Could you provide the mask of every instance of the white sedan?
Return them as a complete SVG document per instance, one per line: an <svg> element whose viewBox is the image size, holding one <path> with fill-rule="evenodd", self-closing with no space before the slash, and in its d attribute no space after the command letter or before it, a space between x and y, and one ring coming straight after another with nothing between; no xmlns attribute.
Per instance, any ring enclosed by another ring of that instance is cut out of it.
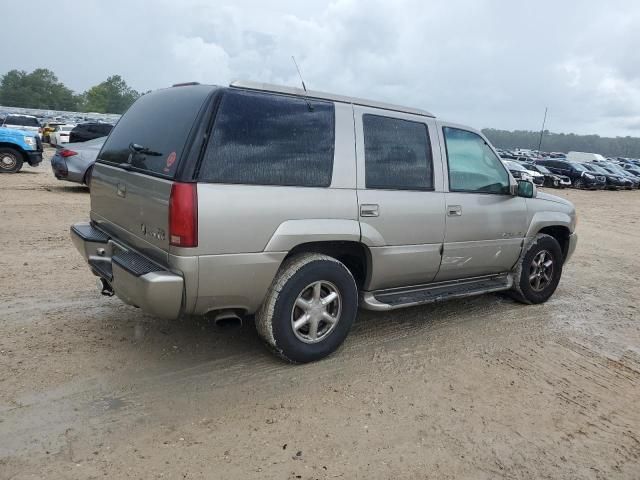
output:
<svg viewBox="0 0 640 480"><path fill-rule="evenodd" d="M62 144L69 143L69 138L71 130L76 126L74 125L57 125L53 131L49 134L50 144L53 145L58 145Z"/></svg>

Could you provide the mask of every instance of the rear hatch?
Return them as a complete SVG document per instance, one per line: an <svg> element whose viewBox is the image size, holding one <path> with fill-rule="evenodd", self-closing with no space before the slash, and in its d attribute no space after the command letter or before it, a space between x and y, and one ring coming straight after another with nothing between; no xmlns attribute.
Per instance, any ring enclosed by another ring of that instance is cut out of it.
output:
<svg viewBox="0 0 640 480"><path fill-rule="evenodd" d="M196 85L170 88L146 94L136 101L122 117L110 134L100 152L91 178L91 219L102 229L123 243L139 251L155 261L166 265L169 248L169 220L168 215L171 187L180 171L181 163L188 153L188 142L192 131L214 87Z"/></svg>

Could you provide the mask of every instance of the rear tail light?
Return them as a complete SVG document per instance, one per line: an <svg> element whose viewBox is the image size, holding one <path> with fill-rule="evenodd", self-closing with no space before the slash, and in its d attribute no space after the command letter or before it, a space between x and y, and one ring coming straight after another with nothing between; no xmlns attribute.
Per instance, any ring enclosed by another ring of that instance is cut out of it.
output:
<svg viewBox="0 0 640 480"><path fill-rule="evenodd" d="M197 184L193 183L173 183L169 201L169 235L170 245L181 247L197 247L198 243L198 237Z"/></svg>
<svg viewBox="0 0 640 480"><path fill-rule="evenodd" d="M64 158L66 158L72 156L77 155L77 152L74 151L69 149L63 149L58 153Z"/></svg>

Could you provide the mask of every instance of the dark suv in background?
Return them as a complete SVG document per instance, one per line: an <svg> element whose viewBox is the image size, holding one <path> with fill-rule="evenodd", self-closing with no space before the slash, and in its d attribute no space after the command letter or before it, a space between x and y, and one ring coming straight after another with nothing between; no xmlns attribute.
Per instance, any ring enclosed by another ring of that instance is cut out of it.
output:
<svg viewBox="0 0 640 480"><path fill-rule="evenodd" d="M556 159L547 159L543 160L538 160L534 163L544 166L553 173L566 176L570 178L573 186L576 188L597 189L603 189L606 185L606 180L605 176L590 171L583 165L579 163Z"/></svg>
<svg viewBox="0 0 640 480"><path fill-rule="evenodd" d="M80 124L71 130L69 141L71 143L88 141L96 138L108 136L114 126L108 123L92 122Z"/></svg>

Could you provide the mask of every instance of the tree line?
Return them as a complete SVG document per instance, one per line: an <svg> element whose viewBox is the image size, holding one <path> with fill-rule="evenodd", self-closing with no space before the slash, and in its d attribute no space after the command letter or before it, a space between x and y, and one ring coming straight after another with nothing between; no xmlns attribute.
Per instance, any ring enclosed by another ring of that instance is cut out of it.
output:
<svg viewBox="0 0 640 480"><path fill-rule="evenodd" d="M38 68L30 73L20 70L12 70L0 77L0 105L10 107L18 107L70 111L108 113L122 114L142 93L130 88L121 76L113 75L82 93L77 94L60 82L54 73L48 69ZM579 151L598 153L608 156L640 157L640 138L627 136L611 138L594 135L583 135L554 133L544 130L541 150L562 152ZM507 149L522 148L537 149L540 138L540 132L519 130L511 131L487 128L482 131L496 147Z"/></svg>
<svg viewBox="0 0 640 480"><path fill-rule="evenodd" d="M544 130L540 150L547 152L561 152L576 151L598 153L608 157L621 157L640 158L640 137L601 137L597 135L583 135L556 133ZM537 149L540 141L540 132L519 130L511 131L486 128L483 132L495 147L509 150L517 148Z"/></svg>
<svg viewBox="0 0 640 480"><path fill-rule="evenodd" d="M124 79L118 75L112 75L102 82L79 94L75 93L63 84L52 71L42 68L38 68L29 73L22 70L12 70L0 77L0 105L8 107L16 107L83 112L112 113L121 115L141 94L127 85Z"/></svg>

